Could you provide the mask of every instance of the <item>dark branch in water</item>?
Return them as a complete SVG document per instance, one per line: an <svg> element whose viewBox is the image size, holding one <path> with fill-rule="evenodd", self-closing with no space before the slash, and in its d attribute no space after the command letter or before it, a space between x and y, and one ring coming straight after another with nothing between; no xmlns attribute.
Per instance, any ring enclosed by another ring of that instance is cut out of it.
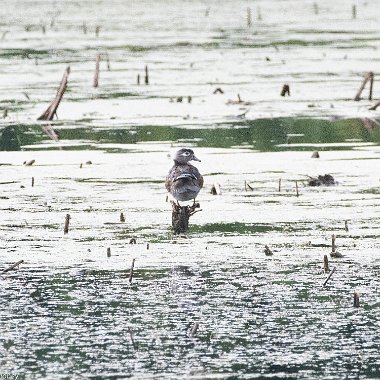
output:
<svg viewBox="0 0 380 380"><path fill-rule="evenodd" d="M1 273L5 273L10 271L14 269L22 263L25 261L23 260L19 260L19 261L13 264L9 267L3 270Z"/></svg>
<svg viewBox="0 0 380 380"><path fill-rule="evenodd" d="M63 96L67 86L68 78L70 71L70 66L68 66L65 71L56 95L54 99L46 110L37 120L53 120L55 114Z"/></svg>
<svg viewBox="0 0 380 380"><path fill-rule="evenodd" d="M372 95L374 78L374 74L373 72L369 72L367 73L366 73L362 83L354 99L355 101L359 101L361 98L361 94L365 87L368 81L370 82L369 95L368 99L371 100L372 100Z"/></svg>
<svg viewBox="0 0 380 380"><path fill-rule="evenodd" d="M327 278L323 284L323 286L325 286L335 272L336 271L336 267L334 267Z"/></svg>

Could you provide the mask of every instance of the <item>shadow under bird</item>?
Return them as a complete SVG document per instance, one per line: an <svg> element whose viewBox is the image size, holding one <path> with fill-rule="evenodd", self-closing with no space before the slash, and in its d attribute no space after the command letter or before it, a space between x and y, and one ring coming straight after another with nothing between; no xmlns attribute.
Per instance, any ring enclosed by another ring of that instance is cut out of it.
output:
<svg viewBox="0 0 380 380"><path fill-rule="evenodd" d="M185 201L194 200L203 186L203 178L197 168L189 163L191 161L201 161L194 154L193 150L187 148L183 148L176 152L174 159L174 164L166 177L165 186L168 192L178 201Z"/></svg>

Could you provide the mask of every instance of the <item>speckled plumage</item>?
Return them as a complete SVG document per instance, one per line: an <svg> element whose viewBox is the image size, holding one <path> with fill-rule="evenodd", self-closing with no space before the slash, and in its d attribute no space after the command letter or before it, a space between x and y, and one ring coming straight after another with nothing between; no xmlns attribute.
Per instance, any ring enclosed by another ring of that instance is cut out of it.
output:
<svg viewBox="0 0 380 380"><path fill-rule="evenodd" d="M174 160L174 165L170 170L166 178L165 185L168 192L178 201L187 201L195 199L203 185L203 178L196 167L188 163L192 160L200 161L194 154L193 150L184 148L179 150L176 154Z"/></svg>

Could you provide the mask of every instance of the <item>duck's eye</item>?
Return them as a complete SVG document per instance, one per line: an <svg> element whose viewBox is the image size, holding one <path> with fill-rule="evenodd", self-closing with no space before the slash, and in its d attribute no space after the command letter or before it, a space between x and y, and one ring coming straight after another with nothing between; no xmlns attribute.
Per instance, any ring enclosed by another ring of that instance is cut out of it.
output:
<svg viewBox="0 0 380 380"><path fill-rule="evenodd" d="M182 154L185 156L189 156L190 154L191 153L187 151Z"/></svg>

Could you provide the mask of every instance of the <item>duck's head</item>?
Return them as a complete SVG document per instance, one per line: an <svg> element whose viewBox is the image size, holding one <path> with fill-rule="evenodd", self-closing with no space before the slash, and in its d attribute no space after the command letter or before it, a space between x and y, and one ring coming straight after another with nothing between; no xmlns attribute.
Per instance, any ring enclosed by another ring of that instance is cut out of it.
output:
<svg viewBox="0 0 380 380"><path fill-rule="evenodd" d="M180 164L185 164L189 162L190 161L198 161L200 162L201 160L197 158L194 154L193 150L186 148L182 148L176 152L174 159L174 161Z"/></svg>

